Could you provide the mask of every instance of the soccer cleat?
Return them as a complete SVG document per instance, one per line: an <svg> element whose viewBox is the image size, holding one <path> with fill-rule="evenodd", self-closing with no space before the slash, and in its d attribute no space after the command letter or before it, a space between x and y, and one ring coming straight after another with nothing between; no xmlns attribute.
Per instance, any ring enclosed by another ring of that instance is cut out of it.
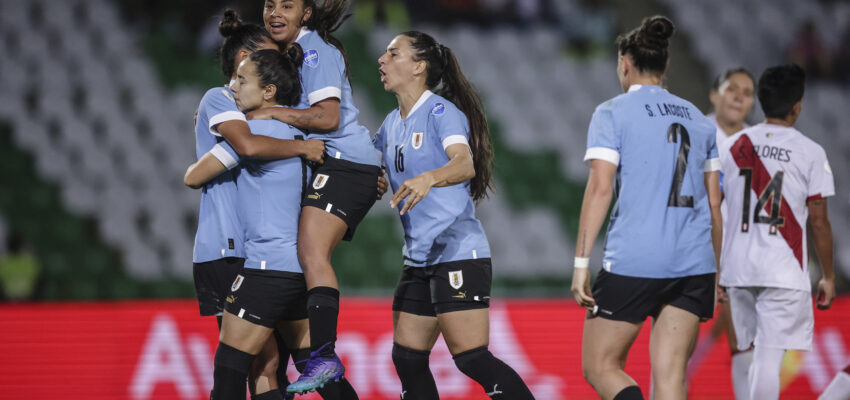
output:
<svg viewBox="0 0 850 400"><path fill-rule="evenodd" d="M331 358L322 357L318 351L312 353L302 373L296 382L289 385L286 389L288 393L303 393L313 391L332 381L338 381L344 377L345 368L335 353Z"/></svg>

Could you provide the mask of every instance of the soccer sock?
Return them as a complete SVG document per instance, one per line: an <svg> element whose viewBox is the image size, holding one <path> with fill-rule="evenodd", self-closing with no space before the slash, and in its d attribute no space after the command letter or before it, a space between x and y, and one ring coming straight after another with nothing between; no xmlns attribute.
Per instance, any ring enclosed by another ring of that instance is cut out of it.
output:
<svg viewBox="0 0 850 400"><path fill-rule="evenodd" d="M323 399L329 400L333 399L346 400L360 400L356 392L348 380L344 377L337 382L332 381L325 384L325 386L317 390ZM310 349L305 348L292 351L292 356L296 369L301 373L305 367L306 363L310 356Z"/></svg>
<svg viewBox="0 0 850 400"><path fill-rule="evenodd" d="M628 386L619 392L612 400L644 400L642 393L638 386Z"/></svg>
<svg viewBox="0 0 850 400"><path fill-rule="evenodd" d="M246 386L246 381L250 368L255 356L234 348L223 343L219 343L214 359L214 383L210 400L241 400L245 398Z"/></svg>
<svg viewBox="0 0 850 400"><path fill-rule="evenodd" d="M270 391L256 395L252 395L251 398L253 400L283 400L283 396L281 392L277 390L272 390Z"/></svg>
<svg viewBox="0 0 850 400"><path fill-rule="evenodd" d="M750 399L749 395L748 376L750 365L752 364L753 354L752 348L748 350L734 353L731 357L731 362L732 366L731 371L733 387L736 400L746 400Z"/></svg>
<svg viewBox="0 0 850 400"><path fill-rule="evenodd" d="M850 398L850 374L846 371L839 371L818 399L819 400L845 400Z"/></svg>
<svg viewBox="0 0 850 400"><path fill-rule="evenodd" d="M289 351L279 332L276 329L273 333L277 345L279 360L278 369L277 367L276 376L277 382L280 393L285 396L286 392L286 388L290 383L286 372L290 355Z"/></svg>
<svg viewBox="0 0 850 400"><path fill-rule="evenodd" d="M307 294L307 304L309 320L311 347L313 351L321 350L321 356L330 357L334 354L337 329L337 322L339 307L339 290L330 287L320 286L309 290Z"/></svg>
<svg viewBox="0 0 850 400"><path fill-rule="evenodd" d="M480 384L491 399L520 400L535 399L530 391L518 374L510 367L490 353L485 345L453 356L455 363L459 370Z"/></svg>
<svg viewBox="0 0 850 400"><path fill-rule="evenodd" d="M782 363L785 353L784 349L767 348L763 346L756 346L753 352L753 357L752 364L749 371L749 387L750 399L767 400L778 399L780 388L780 372Z"/></svg>
<svg viewBox="0 0 850 400"><path fill-rule="evenodd" d="M429 359L430 351L421 351L408 348L395 343L394 342L392 350L392 359L398 376L402 384L402 398L406 400L439 400L438 391L432 374L429 367Z"/></svg>

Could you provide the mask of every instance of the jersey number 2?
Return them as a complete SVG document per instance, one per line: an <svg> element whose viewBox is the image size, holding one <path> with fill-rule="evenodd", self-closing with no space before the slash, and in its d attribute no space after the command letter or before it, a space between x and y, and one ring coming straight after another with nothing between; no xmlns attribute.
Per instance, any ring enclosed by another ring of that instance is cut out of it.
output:
<svg viewBox="0 0 850 400"><path fill-rule="evenodd" d="M689 134L686 128L682 125L678 123L672 123L668 129L667 134L667 143L677 143L677 136L680 137L682 142L678 154L673 179L668 198L668 207L688 207L693 208L693 196L680 196L684 175L687 168L687 162L690 146Z"/></svg>
<svg viewBox="0 0 850 400"><path fill-rule="evenodd" d="M755 205L753 223L765 223L770 225L769 234L773 235L777 235L777 226L784 225L784 218L780 214L782 197L781 196L784 175L784 171L777 171L759 196ZM745 178L741 231L745 233L749 231L751 192L756 189L752 186L753 172L752 168L742 168L739 175ZM759 210L763 209L769 200L771 203L770 212L768 216L759 215Z"/></svg>

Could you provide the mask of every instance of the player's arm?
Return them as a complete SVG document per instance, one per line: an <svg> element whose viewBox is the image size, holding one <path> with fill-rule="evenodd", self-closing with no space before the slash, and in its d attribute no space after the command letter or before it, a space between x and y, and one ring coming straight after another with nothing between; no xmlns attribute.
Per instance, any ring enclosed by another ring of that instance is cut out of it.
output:
<svg viewBox="0 0 850 400"><path fill-rule="evenodd" d="M391 207L396 207L399 203L407 198L406 202L400 211L401 215L410 210L427 195L432 187L442 187L455 185L466 181L475 177L475 170L471 151L467 143L456 143L448 146L445 151L450 159L445 165L437 169L427 171L402 183L394 194L390 202Z"/></svg>
<svg viewBox="0 0 850 400"><path fill-rule="evenodd" d="M278 139L265 136L252 134L246 121L238 120L227 120L216 125L217 132L222 135L239 155L243 157L270 160L282 159L296 157L303 157L309 161L322 162L324 155L324 145L322 141L316 140L300 140Z"/></svg>
<svg viewBox="0 0 850 400"><path fill-rule="evenodd" d="M809 222L812 239L822 270L822 277L818 285L817 307L820 309L828 309L831 305L835 297L835 279L833 261L833 236L830 223L827 212L827 203L826 198L818 198L807 202L809 213Z"/></svg>
<svg viewBox="0 0 850 400"><path fill-rule="evenodd" d="M326 133L333 132L339 129L340 117L340 100L336 98L327 98L316 103L307 109L296 109L284 107L269 107L258 109L250 112L245 116L249 119L274 119L301 129L309 130L314 133Z"/></svg>
<svg viewBox="0 0 850 400"><path fill-rule="evenodd" d="M572 292L576 300L582 307L591 308L595 305L590 289L590 280L588 266L589 259L593 246L606 217L613 194L613 181L617 167L614 163L599 159L591 159L590 164L590 170L582 204L579 223L578 238L576 248L576 267L573 272Z"/></svg>
<svg viewBox="0 0 850 400"><path fill-rule="evenodd" d="M709 202L712 226L711 235L713 247L719 275L720 267L719 263L722 243L722 218L720 209L722 200L722 193L719 184L719 171L712 171L704 173L704 182Z"/></svg>
<svg viewBox="0 0 850 400"><path fill-rule="evenodd" d="M184 177L184 184L190 188L197 189L210 180L227 171L228 167L216 157L213 150L203 155L199 160L188 167Z"/></svg>

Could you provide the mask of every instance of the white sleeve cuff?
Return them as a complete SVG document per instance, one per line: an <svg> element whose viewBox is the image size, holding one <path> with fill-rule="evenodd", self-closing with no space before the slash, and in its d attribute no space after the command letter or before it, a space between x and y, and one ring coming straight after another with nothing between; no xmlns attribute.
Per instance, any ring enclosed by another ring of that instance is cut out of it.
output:
<svg viewBox="0 0 850 400"><path fill-rule="evenodd" d="M451 135L442 140L442 145L445 151L445 149L454 144L463 144L469 146L468 141L466 137L462 135Z"/></svg>
<svg viewBox="0 0 850 400"><path fill-rule="evenodd" d="M238 111L225 111L214 116L210 118L209 123L209 129L211 133L215 136L221 136L217 130L215 126L221 123L232 120L236 120L247 121L244 114Z"/></svg>
<svg viewBox="0 0 850 400"><path fill-rule="evenodd" d="M209 152L215 157L229 170L233 168L238 165L238 160L236 159L219 144L216 144Z"/></svg>
<svg viewBox="0 0 850 400"><path fill-rule="evenodd" d="M308 95L308 100L311 106L323 100L330 98L336 98L341 100L341 89L336 87L329 86L322 89L317 90L313 92Z"/></svg>
<svg viewBox="0 0 850 400"><path fill-rule="evenodd" d="M717 158L707 159L704 165L704 172L708 172L719 171L721 168L721 163L719 159L720 158Z"/></svg>
<svg viewBox="0 0 850 400"><path fill-rule="evenodd" d="M620 154L616 150L604 147L592 147L588 148L584 158L585 163L588 165L590 164L590 160L594 159L598 159L602 160L607 161L615 165L619 165Z"/></svg>

